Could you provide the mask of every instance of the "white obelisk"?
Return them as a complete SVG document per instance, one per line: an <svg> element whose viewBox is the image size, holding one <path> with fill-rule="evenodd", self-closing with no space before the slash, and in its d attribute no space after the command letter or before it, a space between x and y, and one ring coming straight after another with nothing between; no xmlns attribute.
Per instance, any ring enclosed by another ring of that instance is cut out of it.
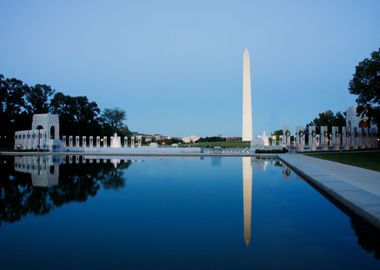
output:
<svg viewBox="0 0 380 270"><path fill-rule="evenodd" d="M250 66L250 58L249 53L246 47L243 54L243 101L242 124L242 141L247 141L251 142L253 138L252 117L251 93L251 89Z"/></svg>

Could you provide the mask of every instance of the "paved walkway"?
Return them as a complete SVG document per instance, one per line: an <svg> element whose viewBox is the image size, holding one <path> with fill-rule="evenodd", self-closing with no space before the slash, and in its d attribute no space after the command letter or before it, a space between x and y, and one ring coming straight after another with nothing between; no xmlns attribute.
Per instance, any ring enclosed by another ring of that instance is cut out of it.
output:
<svg viewBox="0 0 380 270"><path fill-rule="evenodd" d="M320 159L300 154L282 154L277 156L295 171L315 184L332 197L343 205L375 226L380 230L380 172L370 170L330 161Z"/></svg>

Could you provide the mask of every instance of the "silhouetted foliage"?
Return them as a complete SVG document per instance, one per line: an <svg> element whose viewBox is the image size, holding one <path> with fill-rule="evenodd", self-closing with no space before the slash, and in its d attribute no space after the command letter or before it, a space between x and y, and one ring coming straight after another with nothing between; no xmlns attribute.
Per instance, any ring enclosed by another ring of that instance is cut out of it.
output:
<svg viewBox="0 0 380 270"><path fill-rule="evenodd" d="M197 143L204 142L225 142L226 140L227 139L222 137L216 136L212 137L203 137L198 140Z"/></svg>
<svg viewBox="0 0 380 270"><path fill-rule="evenodd" d="M6 78L0 73L0 146L6 146L11 147L13 143L14 132L20 130L30 130L33 114L44 113L50 112L59 115L60 121L60 131L61 135L91 135L108 136L116 132L122 135L127 135L129 131L125 122L125 111L117 108L104 110L103 115L97 104L88 100L86 96L72 96L66 95L61 92L56 92L51 86L43 84L37 84L33 86L28 86L20 80L13 78Z"/></svg>
<svg viewBox="0 0 380 270"><path fill-rule="evenodd" d="M355 69L355 74L353 74L353 78L349 84L349 90L351 94L358 95L356 101L358 105L357 111L358 115L362 115L368 117L369 121L374 120L380 128L380 49L371 53L371 59L366 58L357 65Z"/></svg>
<svg viewBox="0 0 380 270"><path fill-rule="evenodd" d="M122 135L126 135L129 133L127 125L123 122L126 120L126 115L125 111L120 109L121 108L106 108L102 113L100 119L101 122L104 130L107 130L112 134L116 132Z"/></svg>

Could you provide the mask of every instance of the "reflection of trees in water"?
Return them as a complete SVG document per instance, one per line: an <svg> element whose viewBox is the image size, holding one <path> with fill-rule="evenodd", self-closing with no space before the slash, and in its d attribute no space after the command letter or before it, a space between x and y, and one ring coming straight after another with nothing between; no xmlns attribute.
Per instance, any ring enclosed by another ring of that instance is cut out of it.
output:
<svg viewBox="0 0 380 270"><path fill-rule="evenodd" d="M93 163L91 164L65 164L60 166L59 185L46 188L42 187L33 187L30 174L15 172L13 166L13 157L0 157L0 225L4 222L11 223L19 220L26 215L30 213L37 215L43 215L48 213L54 209L72 201L83 202L89 198L95 196L101 187L105 189L118 189L125 186L125 178L122 173L130 166L131 161L121 162L116 169L111 162L100 164Z"/></svg>
<svg viewBox="0 0 380 270"><path fill-rule="evenodd" d="M360 246L368 252L371 253L373 252L374 256L377 260L380 260L380 232L376 228L357 217L352 217L351 220L351 228L354 230L357 237L357 241Z"/></svg>

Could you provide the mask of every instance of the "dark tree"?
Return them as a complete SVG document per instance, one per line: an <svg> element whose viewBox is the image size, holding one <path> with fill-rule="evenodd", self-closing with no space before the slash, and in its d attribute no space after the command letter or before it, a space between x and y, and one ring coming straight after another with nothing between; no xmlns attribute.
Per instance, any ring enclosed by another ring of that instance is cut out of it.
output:
<svg viewBox="0 0 380 270"><path fill-rule="evenodd" d="M8 79L7 77L5 80L3 75L0 75L0 125L1 127L0 132L1 138L6 137L5 144L10 144L13 139L13 135L16 130L24 130L30 128L31 116L28 114L27 105L25 98L25 94L28 90L28 86L20 80L14 78ZM5 143L2 139L0 143Z"/></svg>
<svg viewBox="0 0 380 270"><path fill-rule="evenodd" d="M360 115L368 117L369 123L373 120L376 121L378 127L380 127L380 49L371 53L371 59L366 58L357 65L355 69L355 74L353 74L353 78L349 84L349 90L351 94L358 95L356 101L358 105L357 111L358 115Z"/></svg>
<svg viewBox="0 0 380 270"><path fill-rule="evenodd" d="M126 119L126 115L125 111L118 108L114 108L110 109L111 108L106 108L101 115L101 121L103 125L104 129L108 130L112 133L118 132L119 133L123 135L129 134L128 133L128 129L124 122Z"/></svg>
<svg viewBox="0 0 380 270"><path fill-rule="evenodd" d="M320 115L307 125L310 126L318 126L316 127L325 126L345 126L345 119L344 115L340 112L338 112L335 114L330 110L326 111L318 114Z"/></svg>
<svg viewBox="0 0 380 270"><path fill-rule="evenodd" d="M93 135L96 133L100 135L101 132L99 122L99 117L100 110L95 102L89 102L87 97L82 96L76 97L72 97L64 94L58 91L53 98L50 103L50 112L59 115L60 119L60 131L62 135Z"/></svg>
<svg viewBox="0 0 380 270"><path fill-rule="evenodd" d="M29 87L27 92L26 93L26 99L29 104L29 111L31 114L46 113L49 111L49 105L50 99L53 95L55 91L48 85L40 84L36 84L35 86L31 87Z"/></svg>

